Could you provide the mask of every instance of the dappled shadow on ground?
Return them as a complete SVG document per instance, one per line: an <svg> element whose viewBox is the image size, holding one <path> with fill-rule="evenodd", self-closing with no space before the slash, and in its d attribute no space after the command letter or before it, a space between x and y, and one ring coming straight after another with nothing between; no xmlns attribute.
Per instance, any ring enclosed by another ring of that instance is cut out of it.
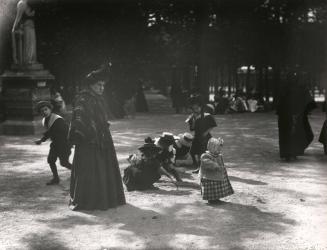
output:
<svg viewBox="0 0 327 250"><path fill-rule="evenodd" d="M267 185L267 183L265 182L253 180L249 179L241 178L233 176L229 176L229 178L231 181L235 181L244 183L252 185Z"/></svg>
<svg viewBox="0 0 327 250"><path fill-rule="evenodd" d="M62 242L58 236L49 230L50 231L39 233L31 233L24 236L21 240L22 244L27 248L24 249L43 250L70 250L64 245L66 244Z"/></svg>
<svg viewBox="0 0 327 250"><path fill-rule="evenodd" d="M143 244L142 248L152 249L160 246L161 249L179 248L188 249L188 248L197 249L197 242L183 242L182 238L187 236L202 237L206 237L206 242L198 242L202 244L201 248L208 248L218 246L222 249L227 249L237 245L241 245L243 240L247 239L256 238L256 232L263 232L277 234L282 234L290 226L294 226L296 222L279 213L274 213L264 212L253 206L239 204L226 202L216 206L207 206L200 202L196 202L191 204L175 204L166 208L162 213L147 209L141 209L130 204L120 207L116 210L102 211L81 211L72 216L41 221L55 228L64 229L76 227L78 225L101 225L104 231L108 230L117 224L117 233L111 237L123 238L127 242L131 242L137 239L142 240ZM233 231L233 242L227 235L231 233L226 228Z"/></svg>
<svg viewBox="0 0 327 250"><path fill-rule="evenodd" d="M0 210L5 224L10 225L18 222L14 218L24 213L28 218L21 227L25 227L16 238L28 249L67 249L62 237L78 230L82 235L75 236L81 241L85 238L96 242L99 235L103 238L109 237L106 243L113 239L120 244L138 241L138 248L185 249L242 249L243 242L250 240L257 241L259 235L266 237L284 235L298 228L299 218L293 218L286 204L279 204L278 199L298 207L316 206L322 200L320 187L326 187L327 183L326 169L327 157L322 154L322 149L316 141L308 149L305 155L290 163L280 161L278 154L278 133L275 119L269 114L245 114L216 116L218 126L213 132L214 137L221 136L225 139L224 152L225 163L236 193L218 206L209 206L200 200L200 194L197 176L192 174L187 162L182 162L178 170L185 182L180 184L178 189L166 178L155 184L160 190L138 191L126 193L127 200L133 201L124 206L106 211L78 212L68 211L69 182L70 172L58 166L62 183L58 186L45 186L45 182L52 176L46 161L48 144L40 146L33 145L33 137L8 137L0 136ZM121 169L127 165L127 154L138 152L137 148L142 144L146 136L158 137L164 130L177 134L189 130L184 123L185 115L175 115L173 120L168 115L161 119L150 116L141 116L132 121L122 120L113 122L111 128ZM38 234L27 226L33 223L43 229ZM318 128L320 116L316 116L313 128ZM314 186L317 190L306 190L309 185ZM49 248L44 248L43 242L49 243ZM73 242L68 235L64 241ZM112 249L110 244L101 246ZM316 138L319 131L314 130Z"/></svg>
<svg viewBox="0 0 327 250"><path fill-rule="evenodd" d="M35 175L28 171L24 172L7 171L8 176L0 176L1 181L0 184L0 211L4 212L7 211L20 211L31 212L36 211L39 213L49 212L58 208L58 205L67 204L68 207L69 183L69 171L65 170L65 175L61 175L61 181L59 185L47 186L44 184L51 178L51 174L46 175L40 173Z"/></svg>

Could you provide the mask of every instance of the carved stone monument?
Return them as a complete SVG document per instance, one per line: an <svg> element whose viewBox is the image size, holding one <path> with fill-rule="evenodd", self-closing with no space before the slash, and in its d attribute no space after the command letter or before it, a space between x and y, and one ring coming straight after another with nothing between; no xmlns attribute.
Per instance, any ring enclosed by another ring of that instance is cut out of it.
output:
<svg viewBox="0 0 327 250"><path fill-rule="evenodd" d="M40 118L35 108L37 102L41 100L50 100L50 87L55 77L49 71L44 69L43 65L37 62L36 51L36 38L34 26L34 11L29 5L27 0L20 0L17 4L17 11L15 21L12 30L12 49L13 63L10 69L5 71L1 76L3 87L3 93L5 109L5 120L3 124L3 133L9 135L19 135L34 134L40 127Z"/></svg>

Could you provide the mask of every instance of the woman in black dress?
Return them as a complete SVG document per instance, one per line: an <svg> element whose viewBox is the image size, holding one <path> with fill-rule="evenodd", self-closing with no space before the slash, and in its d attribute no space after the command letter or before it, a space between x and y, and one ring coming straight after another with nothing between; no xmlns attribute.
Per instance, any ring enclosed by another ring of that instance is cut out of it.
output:
<svg viewBox="0 0 327 250"><path fill-rule="evenodd" d="M89 89L83 91L77 96L74 107L70 133L70 138L75 147L75 152L71 176L70 193L70 208L73 210L90 210L99 209L104 210L126 204L119 167L115 150L109 127L107 112L105 101L102 96L105 84L105 77L103 71L94 71L87 76Z"/></svg>
<svg viewBox="0 0 327 250"><path fill-rule="evenodd" d="M148 106L143 89L143 85L141 81L139 81L136 93L136 102L135 107L136 105L136 111L139 112L147 112L149 111Z"/></svg>

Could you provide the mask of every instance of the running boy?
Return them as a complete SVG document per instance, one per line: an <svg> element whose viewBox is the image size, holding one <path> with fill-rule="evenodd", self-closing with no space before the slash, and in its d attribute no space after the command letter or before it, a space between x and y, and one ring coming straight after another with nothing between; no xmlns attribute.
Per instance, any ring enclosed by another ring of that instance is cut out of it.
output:
<svg viewBox="0 0 327 250"><path fill-rule="evenodd" d="M46 129L46 131L41 139L34 142L38 145L50 138L51 140L50 148L47 159L49 165L53 175L53 178L45 185L53 185L58 184L60 180L58 175L56 162L59 157L60 164L68 169L71 169L71 163L69 163L69 158L71 151L71 147L68 142L67 138L68 132L68 126L62 117L52 112L53 107L51 103L47 101L40 101L37 105L37 109L40 114L44 117L42 121L43 125Z"/></svg>

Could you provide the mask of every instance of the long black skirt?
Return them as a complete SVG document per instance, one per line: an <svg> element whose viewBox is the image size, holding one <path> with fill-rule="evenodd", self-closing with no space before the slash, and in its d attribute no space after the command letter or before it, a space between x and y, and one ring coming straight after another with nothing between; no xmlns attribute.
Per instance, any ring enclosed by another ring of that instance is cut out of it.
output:
<svg viewBox="0 0 327 250"><path fill-rule="evenodd" d="M283 158L293 157L303 155L305 150L313 140L313 134L307 115L301 115L294 121L291 116L279 116L278 123L279 135L279 139L280 157Z"/></svg>
<svg viewBox="0 0 327 250"><path fill-rule="evenodd" d="M113 208L126 203L123 188L122 182L116 154L113 144L104 149L101 149L95 146L87 145L76 145L71 176L70 193L71 198L70 203L70 208L73 210L94 210L96 209L105 210L109 208Z"/></svg>

